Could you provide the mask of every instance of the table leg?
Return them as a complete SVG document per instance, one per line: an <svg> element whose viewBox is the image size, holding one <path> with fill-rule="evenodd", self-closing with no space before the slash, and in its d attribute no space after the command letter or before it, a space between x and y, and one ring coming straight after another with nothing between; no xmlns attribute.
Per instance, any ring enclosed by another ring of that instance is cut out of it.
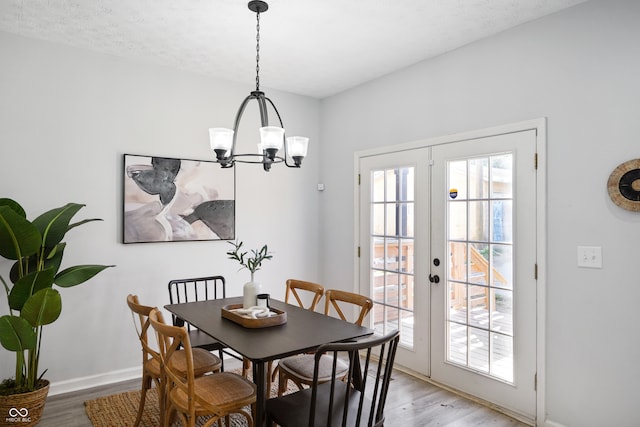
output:
<svg viewBox="0 0 640 427"><path fill-rule="evenodd" d="M265 366L264 362L253 362L253 378L257 388L255 425L257 427L262 427L266 425L265 407L266 407L267 394L270 390L266 390L267 374L265 371Z"/></svg>

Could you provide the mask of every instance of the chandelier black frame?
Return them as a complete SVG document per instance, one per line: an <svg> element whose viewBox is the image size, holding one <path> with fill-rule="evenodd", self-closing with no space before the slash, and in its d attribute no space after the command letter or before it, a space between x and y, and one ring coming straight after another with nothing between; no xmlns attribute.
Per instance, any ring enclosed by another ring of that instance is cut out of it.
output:
<svg viewBox="0 0 640 427"><path fill-rule="evenodd" d="M233 130L224 128L213 128L209 130L211 147L216 154L216 161L224 168L232 167L237 163L243 163L262 164L265 171L269 171L273 164L282 163L289 167L299 168L307 152L308 138L297 136L286 138L282 119L274 103L260 89L259 65L260 55L260 14L268 11L268 4L260 0L253 0L248 3L249 10L256 13L256 89L247 96L241 104L235 118ZM261 124L261 145L262 153L236 153L237 134L243 114L248 104L251 100L256 100L258 104ZM269 125L269 119L267 110L268 104L272 107L278 119L279 127ZM284 145L284 155L277 154ZM289 162L288 157L292 158L293 164Z"/></svg>

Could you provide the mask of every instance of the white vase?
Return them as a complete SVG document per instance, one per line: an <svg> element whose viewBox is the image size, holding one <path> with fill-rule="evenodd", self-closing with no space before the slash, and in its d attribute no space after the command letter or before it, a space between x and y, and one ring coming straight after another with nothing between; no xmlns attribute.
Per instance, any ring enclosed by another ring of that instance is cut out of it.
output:
<svg viewBox="0 0 640 427"><path fill-rule="evenodd" d="M260 285L261 284L251 281L244 284L243 289L243 308L248 308L253 307L257 305L257 296L260 292Z"/></svg>

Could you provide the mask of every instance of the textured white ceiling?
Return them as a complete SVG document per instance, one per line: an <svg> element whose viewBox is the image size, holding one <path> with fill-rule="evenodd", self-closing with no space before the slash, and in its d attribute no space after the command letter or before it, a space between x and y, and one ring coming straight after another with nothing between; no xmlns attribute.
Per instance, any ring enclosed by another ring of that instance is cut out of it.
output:
<svg viewBox="0 0 640 427"><path fill-rule="evenodd" d="M261 15L260 81L262 86L322 98L512 27L581 3L585 0L269 0L269 11ZM0 0L0 30L34 38L47 40L114 55L152 62L252 85L255 81L255 14L248 10L246 0Z"/></svg>

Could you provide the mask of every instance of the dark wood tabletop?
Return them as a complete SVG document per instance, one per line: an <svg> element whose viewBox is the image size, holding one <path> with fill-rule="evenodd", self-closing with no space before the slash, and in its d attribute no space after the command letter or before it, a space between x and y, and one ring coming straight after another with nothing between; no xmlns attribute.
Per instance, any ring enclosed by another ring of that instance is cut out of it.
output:
<svg viewBox="0 0 640 427"><path fill-rule="evenodd" d="M265 362L313 350L325 343L345 341L373 334L372 330L361 326L282 302L274 299L270 299L270 306L285 311L288 319L285 324L263 328L246 328L228 319L222 317L221 312L222 307L233 304L242 304L242 297L231 298L165 305L165 309L204 332L253 362L253 377L258 389L258 397L256 405L256 426L264 425L264 407L267 397L265 387L267 373L264 368Z"/></svg>

